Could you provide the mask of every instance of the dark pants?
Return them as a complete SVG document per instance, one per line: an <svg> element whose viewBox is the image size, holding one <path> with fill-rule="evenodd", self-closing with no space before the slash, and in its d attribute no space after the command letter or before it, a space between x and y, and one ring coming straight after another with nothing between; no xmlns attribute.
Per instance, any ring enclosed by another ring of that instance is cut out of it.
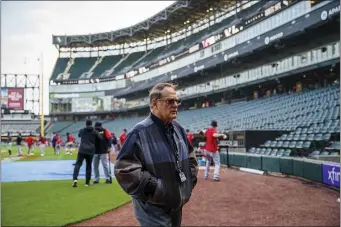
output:
<svg viewBox="0 0 341 227"><path fill-rule="evenodd" d="M133 199L134 214L140 225L141 226L174 226L179 227L181 226L182 216L182 209L175 211L167 212L163 209L152 204L143 202L139 200Z"/></svg>
<svg viewBox="0 0 341 227"><path fill-rule="evenodd" d="M91 177L92 165L93 155L78 153L77 158L74 169L73 178L73 180L77 180L78 179L79 171L83 163L84 159L85 159L86 163L86 184L89 184L90 182Z"/></svg>

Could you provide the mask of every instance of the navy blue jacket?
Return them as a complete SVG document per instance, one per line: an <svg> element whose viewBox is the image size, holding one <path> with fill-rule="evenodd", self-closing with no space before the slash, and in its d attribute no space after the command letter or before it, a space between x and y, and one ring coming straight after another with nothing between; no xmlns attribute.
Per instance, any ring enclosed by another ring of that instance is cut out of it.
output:
<svg viewBox="0 0 341 227"><path fill-rule="evenodd" d="M115 163L115 176L124 191L136 199L159 206L166 209L178 209L188 202L192 194L192 190L197 182L198 166L193 148L188 141L185 131L177 122L173 121L171 127L165 126L163 122L152 114L149 117L135 125L128 135ZM179 152L179 158L181 161L182 168L187 180L182 183L176 170L174 147L167 141L166 133L173 136L177 148Z"/></svg>

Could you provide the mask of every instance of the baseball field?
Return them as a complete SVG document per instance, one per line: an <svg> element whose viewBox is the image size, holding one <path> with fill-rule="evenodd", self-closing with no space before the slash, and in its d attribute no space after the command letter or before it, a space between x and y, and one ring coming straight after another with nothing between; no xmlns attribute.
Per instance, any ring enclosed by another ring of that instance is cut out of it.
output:
<svg viewBox="0 0 341 227"><path fill-rule="evenodd" d="M80 182L78 188L71 188L73 164L77 154L66 155L63 150L59 156L55 156L51 148L46 148L46 155L42 157L39 149L35 147L33 156L25 156L19 159L17 157L9 158L4 146L1 153L2 165L2 183L1 187L2 195L2 226L133 226L139 225L134 217L129 195L124 193L115 180L112 184L104 184L103 179L99 185L84 186L84 165L80 172ZM318 183L290 177L279 177L250 174L233 169L222 167L221 172L221 182L215 182L211 179L204 180L202 170L199 171L199 180L189 203L185 205L183 213L183 225L190 226L224 226L228 225L243 226L249 225L286 226L316 225L321 226L340 226L339 192L328 188ZM28 154L24 147L24 154Z"/></svg>

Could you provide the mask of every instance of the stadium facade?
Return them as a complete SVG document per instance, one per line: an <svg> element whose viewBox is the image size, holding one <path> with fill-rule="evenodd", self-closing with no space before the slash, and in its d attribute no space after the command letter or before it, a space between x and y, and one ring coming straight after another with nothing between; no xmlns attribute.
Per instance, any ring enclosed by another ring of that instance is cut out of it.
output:
<svg viewBox="0 0 341 227"><path fill-rule="evenodd" d="M92 118L104 122L105 126L119 134L124 127L130 129L137 121L144 118L149 111L148 98L148 90L155 84L161 82L172 82L178 84L178 95L183 101L178 121L194 132L207 128L213 118L221 122L218 129L227 131L236 130L271 129L282 130L282 134L302 128L319 127L331 135L327 141L339 140L339 94L339 38L339 21L340 3L336 1L237 1L216 1L178 1L153 17L136 25L117 31L97 34L73 36L53 36L53 43L58 49L60 55L56 62L50 81L50 115L56 122L46 129L51 132L75 133L83 126L85 118ZM327 112L320 116L318 112L323 110L318 102L310 112L305 112L299 107L302 103L296 99L301 95L307 100L317 96L322 103L327 97L331 98ZM296 120L303 118L304 113L315 119L301 124ZM292 116L288 113L292 111L297 111ZM289 99L290 103L279 101Z"/></svg>

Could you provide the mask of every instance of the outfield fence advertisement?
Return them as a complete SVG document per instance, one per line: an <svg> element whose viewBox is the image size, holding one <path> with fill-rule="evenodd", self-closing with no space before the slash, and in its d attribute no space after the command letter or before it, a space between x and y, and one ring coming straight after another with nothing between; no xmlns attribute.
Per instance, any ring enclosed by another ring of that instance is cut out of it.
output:
<svg viewBox="0 0 341 227"><path fill-rule="evenodd" d="M323 183L336 187L340 188L340 166L335 164L323 164L322 169Z"/></svg>
<svg viewBox="0 0 341 227"><path fill-rule="evenodd" d="M7 105L8 109L17 110L23 110L24 108L24 89L22 88L8 88L8 94Z"/></svg>

